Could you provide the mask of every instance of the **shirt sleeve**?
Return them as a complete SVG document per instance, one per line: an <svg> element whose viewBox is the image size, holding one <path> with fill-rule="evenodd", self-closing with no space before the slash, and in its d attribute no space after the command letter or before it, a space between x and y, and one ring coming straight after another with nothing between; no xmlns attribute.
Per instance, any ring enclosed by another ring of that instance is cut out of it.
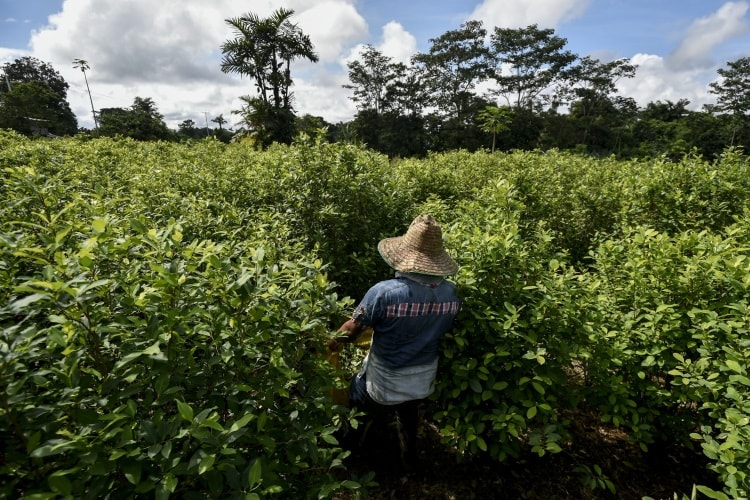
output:
<svg viewBox="0 0 750 500"><path fill-rule="evenodd" d="M358 324L368 327L375 327L381 319L385 310L384 297L377 285L370 288L352 314L352 319Z"/></svg>

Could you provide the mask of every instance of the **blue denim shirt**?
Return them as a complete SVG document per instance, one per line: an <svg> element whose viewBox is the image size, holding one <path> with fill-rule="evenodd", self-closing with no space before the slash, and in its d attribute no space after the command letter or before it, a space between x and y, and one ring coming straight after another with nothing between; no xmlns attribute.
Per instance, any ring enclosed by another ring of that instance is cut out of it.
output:
<svg viewBox="0 0 750 500"><path fill-rule="evenodd" d="M369 355L364 364L361 374L367 373L367 387L371 397L379 403L388 404L426 397L431 393L439 354L439 340L451 327L461 303L456 293L454 284L441 278L398 273L394 279L382 281L370 288L353 314L354 321L364 326L372 327L374 331Z"/></svg>

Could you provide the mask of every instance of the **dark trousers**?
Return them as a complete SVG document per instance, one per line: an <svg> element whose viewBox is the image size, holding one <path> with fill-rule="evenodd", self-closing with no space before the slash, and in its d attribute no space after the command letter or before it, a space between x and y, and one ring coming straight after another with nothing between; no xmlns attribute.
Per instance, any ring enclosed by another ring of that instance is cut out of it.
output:
<svg viewBox="0 0 750 500"><path fill-rule="evenodd" d="M369 442L373 442L375 446L383 443L376 439L369 439L370 430L374 427L373 435L381 435L394 436L405 439L403 443L399 445L403 461L407 464L412 464L416 458L416 441L419 418L419 407L422 400L414 400L392 405L384 405L376 402L369 395L366 389L366 379L355 375L351 381L349 393L349 405L365 413L366 417L358 437L358 445L369 448ZM400 435L397 436L395 426L400 426Z"/></svg>

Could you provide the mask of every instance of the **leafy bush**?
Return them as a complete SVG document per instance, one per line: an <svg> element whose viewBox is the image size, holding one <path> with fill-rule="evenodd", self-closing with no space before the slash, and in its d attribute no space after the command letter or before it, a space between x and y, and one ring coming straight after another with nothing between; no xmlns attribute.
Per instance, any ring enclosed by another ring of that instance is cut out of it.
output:
<svg viewBox="0 0 750 500"><path fill-rule="evenodd" d="M42 175L31 166L5 167L0 268L5 306L0 311L0 373L4 389L0 395L0 431L3 435L2 496L106 495L127 496L149 493L161 498L201 492L224 496L279 494L300 496L360 485L335 479L333 472L345 456L332 436L344 409L330 405L329 388L334 375L323 354L330 325L344 314L322 261L289 236L289 230L274 214L257 214L257 239L185 239L183 222L175 219L162 226L154 225L139 210L143 205L129 205L124 198L104 196L81 185L73 191L60 179L71 174ZM51 152L33 151L32 161Z"/></svg>
<svg viewBox="0 0 750 500"><path fill-rule="evenodd" d="M566 433L563 423L559 422L557 409L568 400L566 370L576 343L567 325L567 315L572 313L556 302L556 290L569 285L574 275L557 257L546 232L540 231L535 240L522 240L518 226L519 206L508 183L501 182L482 193L477 201L460 204L453 219L446 223L449 247L455 249L460 266L456 279L464 304L453 330L443 343L441 367L435 396L441 409L435 416L445 439L462 453L488 453L499 461L517 455L526 444L540 455L560 451Z"/></svg>
<svg viewBox="0 0 750 500"><path fill-rule="evenodd" d="M569 438L567 415L573 410L595 411L645 448L658 440L699 443L725 488L721 493L698 487L707 496L748 495L748 287L750 283L747 158L731 150L713 163L689 156L678 162L621 162L552 152L473 153L458 151L390 163L385 157L352 145L305 141L259 151L209 140L186 144L142 143L120 139L31 140L0 131L0 381L1 495L10 497L99 496L329 496L339 488L359 489L370 479L346 480L346 456L332 436L343 420L355 417L331 402L331 388L340 386L342 373L325 361L324 342L348 313L347 309L372 283L390 273L374 249L379 238L400 234L417 213L429 212L442 222L447 243L461 267L455 279L465 302L452 332L445 339L435 395L435 420L444 439L466 457L479 453L503 461L529 450L540 455L563 451ZM612 488L594 463L578 471L599 488Z"/></svg>

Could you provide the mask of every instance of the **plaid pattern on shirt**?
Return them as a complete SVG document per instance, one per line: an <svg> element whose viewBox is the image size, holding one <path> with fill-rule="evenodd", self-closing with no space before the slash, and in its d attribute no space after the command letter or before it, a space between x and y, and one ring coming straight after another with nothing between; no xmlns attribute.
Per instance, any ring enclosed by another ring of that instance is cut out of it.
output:
<svg viewBox="0 0 750 500"><path fill-rule="evenodd" d="M386 317L390 318L407 317L414 317L430 315L440 315L449 314L454 315L458 313L460 306L460 302L456 301L449 301L447 302L435 302L421 303L417 302L407 303L391 304L387 306Z"/></svg>

